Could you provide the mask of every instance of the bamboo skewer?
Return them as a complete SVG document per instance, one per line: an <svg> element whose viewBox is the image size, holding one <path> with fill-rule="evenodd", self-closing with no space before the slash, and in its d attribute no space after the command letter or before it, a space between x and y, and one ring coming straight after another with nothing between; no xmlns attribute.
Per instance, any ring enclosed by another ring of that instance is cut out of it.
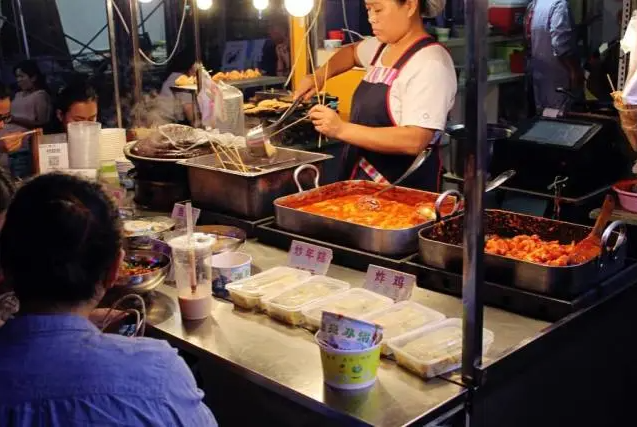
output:
<svg viewBox="0 0 637 427"><path fill-rule="evenodd" d="M300 119L287 126L283 127L283 128L278 130L269 136L271 138L288 129L294 126L310 117L309 115L310 114L306 115Z"/></svg>
<svg viewBox="0 0 637 427"><path fill-rule="evenodd" d="M608 81L612 90L611 94L616 92L616 90L611 78L609 74L606 74Z"/></svg>
<svg viewBox="0 0 637 427"><path fill-rule="evenodd" d="M35 134L39 133L37 129L29 131L28 131L21 133L11 134L1 137L0 136L0 141L11 140L18 138L23 138L29 135Z"/></svg>

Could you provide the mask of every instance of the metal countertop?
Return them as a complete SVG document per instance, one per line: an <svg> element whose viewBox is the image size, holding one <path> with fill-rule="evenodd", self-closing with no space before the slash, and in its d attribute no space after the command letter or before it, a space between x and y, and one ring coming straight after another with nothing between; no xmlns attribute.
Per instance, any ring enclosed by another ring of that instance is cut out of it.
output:
<svg viewBox="0 0 637 427"><path fill-rule="evenodd" d="M230 302L218 300L214 301L212 317L200 322L181 322L176 298L176 288L163 284L156 295L148 315L148 321L157 334L176 346L202 357L210 357L210 362L224 364L257 383L311 409L327 415L376 426L402 426L418 420L429 421L461 403L465 390L460 386L441 378L426 382L397 366L394 362L382 359L377 384L364 392L342 392L333 390L323 384L319 350L313 340L313 335L305 329L289 327L271 319L265 315L235 310ZM538 334L549 324L487 307L485 311L485 326L495 333L495 342L486 356L488 362L494 361L509 349ZM457 298L416 288L412 299L452 317L461 317L463 304ZM253 265L260 270L286 264L287 253L255 242L249 242L240 250L253 255ZM333 265L330 269L329 276L350 282L354 286L362 286L364 279L364 273Z"/></svg>

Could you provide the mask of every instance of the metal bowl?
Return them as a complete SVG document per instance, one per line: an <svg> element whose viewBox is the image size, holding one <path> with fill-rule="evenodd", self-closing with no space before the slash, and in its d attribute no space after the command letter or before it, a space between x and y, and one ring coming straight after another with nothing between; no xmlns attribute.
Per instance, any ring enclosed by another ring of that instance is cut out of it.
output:
<svg viewBox="0 0 637 427"><path fill-rule="evenodd" d="M230 226L218 225L206 225L204 226L196 226L195 231L216 236L216 242L213 247L213 254L217 254L236 251L246 242L247 236L246 232L239 228Z"/></svg>
<svg viewBox="0 0 637 427"><path fill-rule="evenodd" d="M171 266L171 258L164 254L157 252L142 250L133 250L127 252L123 261L136 262L146 262L150 264L158 263L159 267L149 273L118 278L116 282L116 287L123 288L127 288L130 292L143 293L150 292L165 281Z"/></svg>

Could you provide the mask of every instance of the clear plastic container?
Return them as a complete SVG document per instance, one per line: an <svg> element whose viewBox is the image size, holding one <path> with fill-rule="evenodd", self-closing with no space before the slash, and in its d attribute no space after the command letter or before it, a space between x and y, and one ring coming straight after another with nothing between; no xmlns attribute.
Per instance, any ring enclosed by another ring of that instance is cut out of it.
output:
<svg viewBox="0 0 637 427"><path fill-rule="evenodd" d="M312 275L308 272L288 267L276 267L245 279L227 285L226 287L234 304L245 309L263 309L261 303L262 299L282 292L308 279Z"/></svg>
<svg viewBox="0 0 637 427"><path fill-rule="evenodd" d="M306 306L302 308L303 317L305 326L313 330L319 330L321 323L322 311L328 311L354 318L360 319L365 315L393 305L394 301L390 298L362 288L354 288L326 298Z"/></svg>
<svg viewBox="0 0 637 427"><path fill-rule="evenodd" d="M387 308L375 312L365 316L361 319L383 326L383 339L381 351L383 355L388 355L392 352L386 344L389 340L400 336L421 328L425 326L437 323L445 319L445 315L420 304L410 301L403 301Z"/></svg>
<svg viewBox="0 0 637 427"><path fill-rule="evenodd" d="M345 291L351 287L349 283L323 276L315 276L299 285L295 286L279 294L268 297L263 299L262 303L266 311L271 317L292 325L297 326L301 325L303 321L302 308L307 305L339 292Z"/></svg>
<svg viewBox="0 0 637 427"><path fill-rule="evenodd" d="M461 367L462 339L462 319L448 319L435 324L427 326L407 334L389 340L387 344L395 356L398 364L424 378L432 378L452 371ZM494 340L494 335L491 331L484 329L483 336L483 352L487 352Z"/></svg>

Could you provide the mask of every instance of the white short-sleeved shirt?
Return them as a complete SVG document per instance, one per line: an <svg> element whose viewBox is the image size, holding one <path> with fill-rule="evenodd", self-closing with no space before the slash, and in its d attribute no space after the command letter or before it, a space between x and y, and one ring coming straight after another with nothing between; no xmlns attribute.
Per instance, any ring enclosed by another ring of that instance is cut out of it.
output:
<svg viewBox="0 0 637 427"><path fill-rule="evenodd" d="M420 50L404 65L391 85L389 100L391 116L397 126L416 126L427 129L438 130L445 130L448 115L453 107L457 91L457 80L455 68L451 56L443 46L434 44ZM369 38L360 43L357 48L357 55L361 65L368 70L365 81L378 82L378 76L389 76L391 72L391 67L385 67L382 63L383 51L373 68L371 63L382 43L377 38Z"/></svg>

